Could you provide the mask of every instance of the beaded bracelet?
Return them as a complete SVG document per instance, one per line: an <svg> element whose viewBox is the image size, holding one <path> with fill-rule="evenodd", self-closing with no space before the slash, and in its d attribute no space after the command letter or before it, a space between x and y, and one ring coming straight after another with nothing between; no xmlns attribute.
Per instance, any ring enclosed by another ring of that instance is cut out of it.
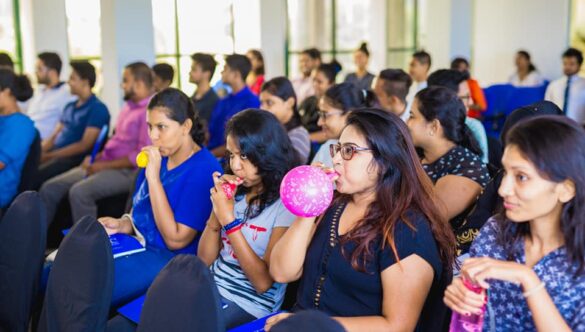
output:
<svg viewBox="0 0 585 332"><path fill-rule="evenodd" d="M241 226L242 222L241 220L236 218L235 220L227 224L222 227L223 229L226 233L230 231L232 229L238 226Z"/></svg>
<svg viewBox="0 0 585 332"><path fill-rule="evenodd" d="M524 298L527 298L531 296L532 295L545 287L545 283L543 280L541 283L536 286L535 286L531 289L523 293Z"/></svg>
<svg viewBox="0 0 585 332"><path fill-rule="evenodd" d="M229 235L237 231L241 230L241 229L243 225L244 224L239 224L239 225L232 228L227 231L226 230L226 235Z"/></svg>

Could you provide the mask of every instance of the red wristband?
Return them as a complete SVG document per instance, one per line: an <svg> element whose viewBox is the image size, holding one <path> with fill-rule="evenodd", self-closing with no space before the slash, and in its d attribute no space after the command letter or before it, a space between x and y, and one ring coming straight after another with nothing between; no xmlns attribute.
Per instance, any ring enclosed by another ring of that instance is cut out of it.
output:
<svg viewBox="0 0 585 332"><path fill-rule="evenodd" d="M243 224L241 224L237 226L227 231L226 230L226 235L228 235L240 230L242 228Z"/></svg>

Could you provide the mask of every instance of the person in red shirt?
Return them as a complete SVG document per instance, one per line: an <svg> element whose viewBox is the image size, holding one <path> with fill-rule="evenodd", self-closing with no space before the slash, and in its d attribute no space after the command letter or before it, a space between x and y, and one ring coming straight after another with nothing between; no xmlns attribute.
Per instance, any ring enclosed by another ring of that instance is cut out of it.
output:
<svg viewBox="0 0 585 332"><path fill-rule="evenodd" d="M486 111L487 107L487 103L482 89L477 81L470 77L467 82L470 92L470 97L472 101L471 105L468 110L468 116L479 119L481 118L481 113ZM469 73L469 65L468 61L464 58L459 57L454 59L451 63L451 69L457 70L461 72L465 72Z"/></svg>
<svg viewBox="0 0 585 332"><path fill-rule="evenodd" d="M252 69L248 75L246 79L246 83L250 89L254 94L258 96L260 94L261 88L265 80L264 58L262 54L259 50L251 49L246 54L252 65Z"/></svg>

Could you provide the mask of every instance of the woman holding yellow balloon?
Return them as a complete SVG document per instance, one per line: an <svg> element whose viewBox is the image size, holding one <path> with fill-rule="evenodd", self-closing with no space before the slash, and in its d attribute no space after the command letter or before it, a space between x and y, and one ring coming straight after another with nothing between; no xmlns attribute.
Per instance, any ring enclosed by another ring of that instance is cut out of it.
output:
<svg viewBox="0 0 585 332"><path fill-rule="evenodd" d="M175 254L182 253L196 254L198 242L212 209L212 205L209 196L209 188L213 187L212 172L221 171L220 165L210 152L203 146L204 132L190 100L184 93L176 89L169 88L155 95L148 105L147 121L149 130L149 135L153 145L145 147L137 157L137 165L142 168L138 175L131 213L119 218L104 217L99 220L109 234L124 233L143 237L147 250L115 261L115 283L112 303L117 305L144 293L160 270Z"/></svg>

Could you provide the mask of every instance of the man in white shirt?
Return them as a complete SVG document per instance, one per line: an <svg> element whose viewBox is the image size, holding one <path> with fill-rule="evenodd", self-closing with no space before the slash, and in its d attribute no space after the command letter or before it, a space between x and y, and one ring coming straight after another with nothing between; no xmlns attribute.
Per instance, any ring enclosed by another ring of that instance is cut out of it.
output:
<svg viewBox="0 0 585 332"><path fill-rule="evenodd" d="M401 69L386 69L381 71L374 81L373 86L373 90L381 108L398 116L405 122L407 121L410 116L410 103L407 103L406 97L412 82L411 77Z"/></svg>
<svg viewBox="0 0 585 332"><path fill-rule="evenodd" d="M306 98L314 95L315 93L313 87L312 71L318 67L321 63L321 53L317 48L304 49L299 57L299 68L301 72L301 76L296 78L291 81L297 97L297 104L300 105Z"/></svg>
<svg viewBox="0 0 585 332"><path fill-rule="evenodd" d="M424 51L418 51L413 54L411 61L409 65L409 73L412 79L413 83L411 86L406 99L409 105L411 104L416 94L417 93L428 86L427 80L431 65L431 58L430 54Z"/></svg>
<svg viewBox="0 0 585 332"><path fill-rule="evenodd" d="M569 48L562 54L563 68L564 76L552 82L546 90L545 99L553 102L562 109L564 114L581 124L585 123L585 78L578 75L583 61L583 57L582 52L574 48Z"/></svg>
<svg viewBox="0 0 585 332"><path fill-rule="evenodd" d="M35 68L35 73L39 87L28 104L26 113L34 122L35 126L40 132L41 139L45 139L49 137L53 131L62 114L64 107L76 98L69 92L69 86L60 81L60 73L62 66L62 62L60 58L56 53L49 52L39 53Z"/></svg>

